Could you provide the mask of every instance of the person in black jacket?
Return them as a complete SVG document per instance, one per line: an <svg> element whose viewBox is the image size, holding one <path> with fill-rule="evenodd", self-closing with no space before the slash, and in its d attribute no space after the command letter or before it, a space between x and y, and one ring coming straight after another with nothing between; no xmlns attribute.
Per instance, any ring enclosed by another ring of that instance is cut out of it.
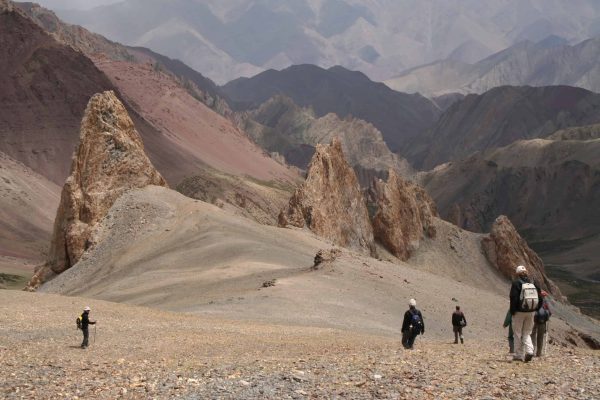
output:
<svg viewBox="0 0 600 400"><path fill-rule="evenodd" d="M512 316L512 324L515 343L515 354L512 360L529 362L533 357L533 345L531 335L534 325L534 315L536 311L541 305L541 295L539 287L529 280L526 267L521 265L516 268L517 277L511 285L510 296L510 312Z"/></svg>
<svg viewBox="0 0 600 400"><path fill-rule="evenodd" d="M455 310L452 315L452 323L455 340L453 343L458 344L459 336L461 344L464 344L464 338L462 332L463 327L467 325L466 319L463 312L460 310L460 306L457 305Z"/></svg>
<svg viewBox="0 0 600 400"><path fill-rule="evenodd" d="M96 321L90 321L89 318L89 314L91 310L90 307L86 306L82 315L81 316L81 327L83 334L83 341L80 348L84 349L88 347L89 331L89 325L92 324L96 324Z"/></svg>
<svg viewBox="0 0 600 400"><path fill-rule="evenodd" d="M541 300L542 306L535 312L534 319L534 327L531 335L534 347L534 352L537 357L545 356L546 352L547 344L548 326L549 320L552 314L549 304L547 300L548 293L542 290L541 292L542 302Z"/></svg>
<svg viewBox="0 0 600 400"><path fill-rule="evenodd" d="M409 309L405 313L401 331L402 331L402 343L405 349L413 349L414 342L417 335L424 334L425 330L424 322L423 317L421 313L416 307L416 299L410 299L409 304Z"/></svg>

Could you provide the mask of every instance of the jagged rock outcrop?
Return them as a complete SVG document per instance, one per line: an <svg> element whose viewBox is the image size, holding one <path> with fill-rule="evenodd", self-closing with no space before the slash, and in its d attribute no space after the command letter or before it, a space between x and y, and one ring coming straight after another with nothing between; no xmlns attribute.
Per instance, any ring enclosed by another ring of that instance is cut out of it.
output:
<svg viewBox="0 0 600 400"><path fill-rule="evenodd" d="M316 152L308 168L307 177L305 181L295 192L290 200L287 208L279 214L279 226L286 226L307 227L316 234L330 240L337 245L352 248L359 251L374 253L374 244L373 233L365 201L356 176L353 170L344 157L341 142L338 138L334 138L330 145L317 145Z"/></svg>
<svg viewBox="0 0 600 400"><path fill-rule="evenodd" d="M325 265L329 265L333 263L341 254L341 250L337 248L333 248L329 249L322 249L317 252L315 256L313 265L312 270L316 270L321 268Z"/></svg>
<svg viewBox="0 0 600 400"><path fill-rule="evenodd" d="M71 174L67 179L63 188L55 222L48 262L39 269L29 283L29 289L35 289L43 282L73 266L87 249L94 244L94 227L106 214L117 198L130 189L152 185L167 186L166 182L156 170L144 152L143 143L132 121L123 105L112 91L94 95L89 102L82 122L79 146L74 156L71 169Z"/></svg>
<svg viewBox="0 0 600 400"><path fill-rule="evenodd" d="M482 239L482 245L485 253L489 261L493 265L504 275L510 279L514 278L516 266L523 265L527 268L529 276L543 289L549 291L555 297L559 299L564 298L556 285L546 277L543 261L527 244L525 240L521 237L509 219L505 216L499 216L492 226L490 234Z"/></svg>
<svg viewBox="0 0 600 400"><path fill-rule="evenodd" d="M375 181L374 191L377 210L373 220L374 237L385 246L392 254L403 260L407 260L411 254L419 245L424 236L435 237L436 232L433 223L433 218L438 216L435 204L428 194L419 186L409 181L402 179L394 170L390 170L387 182L380 180Z"/></svg>

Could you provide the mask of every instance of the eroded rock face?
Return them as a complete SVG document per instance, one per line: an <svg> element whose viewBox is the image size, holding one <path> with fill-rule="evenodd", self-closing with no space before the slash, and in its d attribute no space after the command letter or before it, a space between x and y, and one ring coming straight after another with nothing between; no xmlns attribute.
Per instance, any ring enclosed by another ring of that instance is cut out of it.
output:
<svg viewBox="0 0 600 400"><path fill-rule="evenodd" d="M307 227L316 234L330 240L337 245L350 248L367 253L374 254L373 233L364 199L356 175L344 157L340 140L334 137L330 145L317 145L316 152L309 165L306 180L296 191L290 200L287 208L279 214L279 226L286 226Z"/></svg>
<svg viewBox="0 0 600 400"><path fill-rule="evenodd" d="M111 90L94 96L89 101L82 123L79 146L72 161L71 173L64 185L56 218L48 262L39 269L29 283L29 288L34 289L53 276L62 272L74 265L88 248L94 244L94 227L106 214L117 198L128 190L149 185L167 186L166 182L156 170L144 152L144 147L140 137L124 106Z"/></svg>
<svg viewBox="0 0 600 400"><path fill-rule="evenodd" d="M374 184L375 201L377 208L373 221L374 237L394 255L403 260L407 260L413 251L418 248L420 242L425 236L434 237L436 233L432 218L439 216L434 202L422 188L415 184L401 178L394 170L390 170L387 182L378 179Z"/></svg>
<svg viewBox="0 0 600 400"><path fill-rule="evenodd" d="M509 219L505 216L499 216L493 223L490 234L482 239L482 245L485 253L489 261L493 265L504 275L509 279L513 279L515 275L515 270L518 265L524 265L527 269L529 275L541 288L550 292L557 298L562 299L563 297L557 286L547 278L543 262L537 254L528 246L526 242L519 234Z"/></svg>

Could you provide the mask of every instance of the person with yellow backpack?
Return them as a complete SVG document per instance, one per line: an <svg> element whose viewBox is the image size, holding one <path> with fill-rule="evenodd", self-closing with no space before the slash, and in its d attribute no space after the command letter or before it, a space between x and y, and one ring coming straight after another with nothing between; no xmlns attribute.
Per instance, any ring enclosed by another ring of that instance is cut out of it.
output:
<svg viewBox="0 0 600 400"><path fill-rule="evenodd" d="M80 348L84 349L87 348L89 344L89 325L95 325L96 321L89 320L89 314L91 310L89 306L86 306L81 316L77 318L77 327L82 330L83 334L83 341Z"/></svg>

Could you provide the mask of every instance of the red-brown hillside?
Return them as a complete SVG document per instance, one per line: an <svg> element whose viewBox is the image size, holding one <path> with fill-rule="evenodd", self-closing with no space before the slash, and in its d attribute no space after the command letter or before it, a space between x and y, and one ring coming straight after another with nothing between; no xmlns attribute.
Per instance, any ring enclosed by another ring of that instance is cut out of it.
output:
<svg viewBox="0 0 600 400"><path fill-rule="evenodd" d="M89 99L93 94L111 88L111 83L94 65L88 58L69 47L60 44L20 12L12 8L9 3L0 4L0 151L17 160L61 186L69 171L70 159L75 147L82 114Z"/></svg>

